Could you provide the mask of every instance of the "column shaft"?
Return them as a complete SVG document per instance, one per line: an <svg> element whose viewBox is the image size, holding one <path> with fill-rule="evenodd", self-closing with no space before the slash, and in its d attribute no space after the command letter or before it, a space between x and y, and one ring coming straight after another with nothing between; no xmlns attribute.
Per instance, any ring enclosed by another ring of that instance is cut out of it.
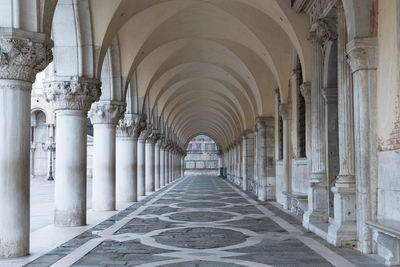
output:
<svg viewBox="0 0 400 267"><path fill-rule="evenodd" d="M145 196L145 146L145 140L141 138L139 140L138 138L137 153L137 178L138 196Z"/></svg>
<svg viewBox="0 0 400 267"><path fill-rule="evenodd" d="M29 134L30 124L30 102L32 83L21 81L0 79L0 140L2 140L2 147L0 150L0 212L1 216L0 223L0 258L26 256L29 252L30 215L29 160L30 138Z"/></svg>
<svg viewBox="0 0 400 267"><path fill-rule="evenodd" d="M163 144L161 144L160 149L160 187L164 187L166 185L165 174L165 166L166 168L165 161L165 149Z"/></svg>
<svg viewBox="0 0 400 267"><path fill-rule="evenodd" d="M155 157L155 150L154 143L155 142L147 140L145 145L146 149L146 153L145 154L146 160L145 164L146 166L145 177L146 183L145 181L146 187L146 192L154 192L155 190L155 167L154 163Z"/></svg>
<svg viewBox="0 0 400 267"><path fill-rule="evenodd" d="M130 202L137 202L137 140L134 136L129 137L119 136L118 135L116 143L116 191L117 201Z"/></svg>
<svg viewBox="0 0 400 267"><path fill-rule="evenodd" d="M160 151L161 141L158 141L155 145L155 158L154 163L155 181L155 188L156 190L160 188L160 183L161 185L160 178Z"/></svg>

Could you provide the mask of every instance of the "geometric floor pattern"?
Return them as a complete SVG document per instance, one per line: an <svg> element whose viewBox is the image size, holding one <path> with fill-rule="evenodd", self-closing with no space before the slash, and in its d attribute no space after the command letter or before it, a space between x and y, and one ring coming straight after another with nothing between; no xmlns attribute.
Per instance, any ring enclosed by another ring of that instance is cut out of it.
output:
<svg viewBox="0 0 400 267"><path fill-rule="evenodd" d="M297 220L267 202L260 202L225 180L212 176L190 176L177 181L99 225L31 263L27 266L138 266L142 267L163 266L175 267L192 266L230 266L342 266L383 266L373 259L348 248L334 248L311 233L305 231Z"/></svg>

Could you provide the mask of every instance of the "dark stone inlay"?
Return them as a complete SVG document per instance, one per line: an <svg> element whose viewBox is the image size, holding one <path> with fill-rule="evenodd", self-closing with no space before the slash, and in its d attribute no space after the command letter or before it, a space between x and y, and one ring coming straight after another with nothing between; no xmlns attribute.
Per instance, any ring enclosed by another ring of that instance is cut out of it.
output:
<svg viewBox="0 0 400 267"><path fill-rule="evenodd" d="M216 202L186 202L184 203L180 203L176 205L180 207L191 208L211 208L222 207L228 204Z"/></svg>
<svg viewBox="0 0 400 267"><path fill-rule="evenodd" d="M233 218L233 215L229 214L230 213L218 212L181 212L173 214L172 214L168 216L170 219L178 221L197 222L207 222L218 221L227 220Z"/></svg>
<svg viewBox="0 0 400 267"><path fill-rule="evenodd" d="M230 263L217 262L205 261L189 261L191 262L173 263L174 264L160 265L163 267L243 267L243 265L239 265Z"/></svg>
<svg viewBox="0 0 400 267"><path fill-rule="evenodd" d="M197 249L206 249L230 246L233 245L245 242L247 237L247 236L242 233L235 231L231 230L207 227L198 227L194 228L177 229L166 231L155 237L156 241L162 244L177 247Z"/></svg>

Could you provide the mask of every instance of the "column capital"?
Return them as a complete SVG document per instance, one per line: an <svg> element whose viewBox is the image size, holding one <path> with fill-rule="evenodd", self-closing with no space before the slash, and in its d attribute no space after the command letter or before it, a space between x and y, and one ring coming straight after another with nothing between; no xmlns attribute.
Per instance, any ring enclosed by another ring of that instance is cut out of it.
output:
<svg viewBox="0 0 400 267"><path fill-rule="evenodd" d="M309 82L304 82L304 83L300 85L300 91L307 104L311 103L311 83Z"/></svg>
<svg viewBox="0 0 400 267"><path fill-rule="evenodd" d="M83 77L74 77L68 80L57 80L61 77L57 77L56 79L50 80L44 82L44 93L47 101L52 103L54 110L78 110L88 112L93 102L99 100L101 93L101 82L96 79L87 78Z"/></svg>
<svg viewBox="0 0 400 267"><path fill-rule="evenodd" d="M101 101L93 103L88 115L90 117L92 124L109 124L116 125L120 119L123 115L126 109L126 103L122 102L104 101Z"/></svg>
<svg viewBox="0 0 400 267"><path fill-rule="evenodd" d="M252 130L246 130L242 131L242 136L241 134L242 140L252 138L254 137L254 134Z"/></svg>
<svg viewBox="0 0 400 267"><path fill-rule="evenodd" d="M319 18L311 22L309 39L318 44L321 48L323 53L325 52L326 44L327 46L328 42L336 40L338 36L335 29L335 22L324 18Z"/></svg>
<svg viewBox="0 0 400 267"><path fill-rule="evenodd" d="M264 129L269 126L273 126L274 122L274 118L272 117L257 117L255 123L255 131L260 131L258 130Z"/></svg>
<svg viewBox="0 0 400 267"><path fill-rule="evenodd" d="M138 138L139 133L143 126L143 120L145 125L145 118L139 114L125 114L124 118L120 119L117 125L117 130L116 135L119 137L133 137Z"/></svg>
<svg viewBox="0 0 400 267"><path fill-rule="evenodd" d="M280 104L279 107L279 113L282 117L283 120L291 120L292 116L292 105L290 104Z"/></svg>
<svg viewBox="0 0 400 267"><path fill-rule="evenodd" d="M349 57L349 62L353 73L362 69L376 69L377 67L376 49L377 45L377 37L367 37L365 38L355 38L346 44L346 50Z"/></svg>
<svg viewBox="0 0 400 267"><path fill-rule="evenodd" d="M141 141L145 142L148 137L152 132L152 124L148 123L146 123L148 124L144 126L146 127L143 127L139 134L138 140L139 139Z"/></svg>
<svg viewBox="0 0 400 267"><path fill-rule="evenodd" d="M333 103L337 103L338 99L338 88L322 88L321 91L321 93L324 98L326 103L328 104Z"/></svg>
<svg viewBox="0 0 400 267"><path fill-rule="evenodd" d="M149 135L146 140L146 143L152 144L154 145L159 140L160 136L160 130L152 130L152 131Z"/></svg>
<svg viewBox="0 0 400 267"><path fill-rule="evenodd" d="M36 74L45 69L48 64L53 60L52 49L53 45L53 41L48 39L44 33L37 33L11 28L0 28L0 79L23 80L31 83L35 82Z"/></svg>

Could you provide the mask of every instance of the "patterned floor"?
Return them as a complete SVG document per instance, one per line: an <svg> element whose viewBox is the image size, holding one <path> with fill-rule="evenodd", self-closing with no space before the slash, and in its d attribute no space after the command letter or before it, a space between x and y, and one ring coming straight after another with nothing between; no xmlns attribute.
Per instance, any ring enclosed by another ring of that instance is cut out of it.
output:
<svg viewBox="0 0 400 267"><path fill-rule="evenodd" d="M29 266L139 266L143 267L160 266L180 267L185 266L231 266L382 266L373 259L362 255L352 249L335 249L311 233L305 232L297 220L270 204L258 202L225 180L209 176L192 176L176 181L145 200L134 205L96 227L32 262Z"/></svg>

